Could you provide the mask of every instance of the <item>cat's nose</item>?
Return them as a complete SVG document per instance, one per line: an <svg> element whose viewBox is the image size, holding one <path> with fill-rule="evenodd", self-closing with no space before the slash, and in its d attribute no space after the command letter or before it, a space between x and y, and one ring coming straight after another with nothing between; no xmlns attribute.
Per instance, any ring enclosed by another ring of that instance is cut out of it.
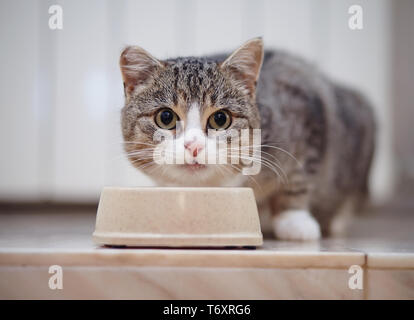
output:
<svg viewBox="0 0 414 320"><path fill-rule="evenodd" d="M197 157L198 153L204 149L204 146L201 144L194 141L189 141L191 142L186 142L184 145L185 148L191 153L193 157Z"/></svg>

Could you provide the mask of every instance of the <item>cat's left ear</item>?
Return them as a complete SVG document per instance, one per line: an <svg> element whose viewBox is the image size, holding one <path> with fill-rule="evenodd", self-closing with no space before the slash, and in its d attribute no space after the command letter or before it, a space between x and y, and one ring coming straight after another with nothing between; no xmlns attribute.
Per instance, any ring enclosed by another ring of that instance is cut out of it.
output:
<svg viewBox="0 0 414 320"><path fill-rule="evenodd" d="M229 73L233 77L241 82L251 95L254 94L257 81L258 80L263 59L263 42L261 38L255 38L250 40L243 45L231 54L221 65L222 70Z"/></svg>
<svg viewBox="0 0 414 320"><path fill-rule="evenodd" d="M120 66L124 83L125 94L128 98L134 91L144 88L153 78L157 71L163 68L163 63L143 49L137 46L129 46L122 51L120 58Z"/></svg>

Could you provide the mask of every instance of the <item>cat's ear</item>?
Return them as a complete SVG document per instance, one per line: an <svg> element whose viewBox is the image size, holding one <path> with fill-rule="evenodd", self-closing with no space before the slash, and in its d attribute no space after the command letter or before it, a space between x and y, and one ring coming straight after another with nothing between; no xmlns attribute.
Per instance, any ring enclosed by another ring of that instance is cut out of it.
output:
<svg viewBox="0 0 414 320"><path fill-rule="evenodd" d="M251 95L254 93L257 81L260 71L263 59L263 42L261 38L254 38L247 42L235 51L221 64L221 68L232 75L233 77L242 82L242 83Z"/></svg>
<svg viewBox="0 0 414 320"><path fill-rule="evenodd" d="M144 86L148 83L156 71L163 67L162 62L158 60L146 51L138 46L129 46L122 51L120 58L120 64L121 72L123 77L125 93L127 97L138 88L138 89Z"/></svg>

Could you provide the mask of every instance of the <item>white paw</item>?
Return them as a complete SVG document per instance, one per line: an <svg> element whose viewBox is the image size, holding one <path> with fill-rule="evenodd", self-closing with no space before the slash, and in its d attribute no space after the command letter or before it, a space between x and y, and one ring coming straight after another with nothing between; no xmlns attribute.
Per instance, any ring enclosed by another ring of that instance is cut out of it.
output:
<svg viewBox="0 0 414 320"><path fill-rule="evenodd" d="M277 238L284 240L314 240L319 239L321 235L320 228L318 223L307 210L287 210L282 212L278 215L273 218L273 230Z"/></svg>

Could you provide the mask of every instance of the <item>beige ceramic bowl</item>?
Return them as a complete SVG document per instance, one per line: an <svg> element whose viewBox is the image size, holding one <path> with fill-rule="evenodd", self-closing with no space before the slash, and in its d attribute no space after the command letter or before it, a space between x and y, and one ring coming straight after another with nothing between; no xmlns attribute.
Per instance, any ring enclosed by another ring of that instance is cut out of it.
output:
<svg viewBox="0 0 414 320"><path fill-rule="evenodd" d="M123 188L105 187L102 192L98 209L95 231L92 236L97 244L119 246L156 246L179 247L253 246L261 246L263 242L257 208L253 192L250 188Z"/></svg>

